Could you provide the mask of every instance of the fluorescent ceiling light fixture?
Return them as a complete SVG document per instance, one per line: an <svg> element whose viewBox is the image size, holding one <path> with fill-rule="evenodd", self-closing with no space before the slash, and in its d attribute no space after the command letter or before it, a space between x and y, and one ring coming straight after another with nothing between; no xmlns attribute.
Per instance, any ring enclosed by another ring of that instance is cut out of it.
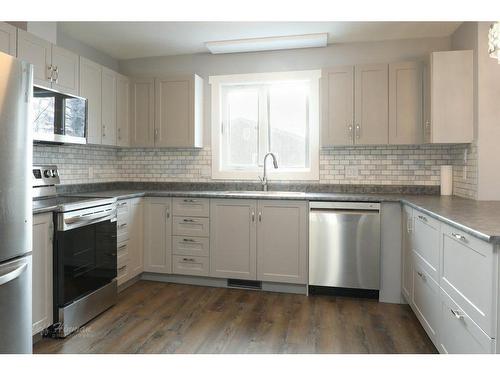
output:
<svg viewBox="0 0 500 375"><path fill-rule="evenodd" d="M312 34L272 37L232 40L207 42L206 46L212 54L235 53L263 51L304 48L321 47L325 47L327 44L328 33L316 33Z"/></svg>

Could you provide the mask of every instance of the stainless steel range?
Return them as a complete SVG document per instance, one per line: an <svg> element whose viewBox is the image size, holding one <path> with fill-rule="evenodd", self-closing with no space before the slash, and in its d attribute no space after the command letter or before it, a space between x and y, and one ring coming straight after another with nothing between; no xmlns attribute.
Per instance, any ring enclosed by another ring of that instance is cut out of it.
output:
<svg viewBox="0 0 500 375"><path fill-rule="evenodd" d="M58 337L65 337L116 303L117 295L117 285L116 281L117 271L116 198L81 198L57 195L56 187L59 183L59 174L56 166L33 166L33 195L36 199L35 203L56 206L54 213L54 324L46 333Z"/></svg>

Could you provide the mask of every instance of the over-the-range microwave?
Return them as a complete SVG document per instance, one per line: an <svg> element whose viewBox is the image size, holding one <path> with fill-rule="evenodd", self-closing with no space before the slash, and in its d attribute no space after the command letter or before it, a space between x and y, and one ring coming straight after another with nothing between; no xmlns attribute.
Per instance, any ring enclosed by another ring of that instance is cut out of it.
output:
<svg viewBox="0 0 500 375"><path fill-rule="evenodd" d="M87 99L55 91L45 88L34 86L32 104L33 132L33 138L34 142L66 143L81 144L85 144L87 135Z"/></svg>

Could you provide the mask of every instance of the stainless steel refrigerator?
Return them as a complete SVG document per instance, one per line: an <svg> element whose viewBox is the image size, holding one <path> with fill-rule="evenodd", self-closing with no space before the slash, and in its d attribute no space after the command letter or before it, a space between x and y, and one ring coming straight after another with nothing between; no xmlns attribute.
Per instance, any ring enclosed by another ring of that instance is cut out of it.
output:
<svg viewBox="0 0 500 375"><path fill-rule="evenodd" d="M0 353L32 353L32 299L31 262L32 240L32 208L31 187L32 141L29 104L32 94L32 65L0 52Z"/></svg>

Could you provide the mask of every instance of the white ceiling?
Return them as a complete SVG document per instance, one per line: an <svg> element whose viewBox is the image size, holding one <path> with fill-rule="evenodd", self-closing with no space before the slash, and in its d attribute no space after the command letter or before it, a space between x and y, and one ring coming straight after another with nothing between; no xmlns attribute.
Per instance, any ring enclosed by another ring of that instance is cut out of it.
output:
<svg viewBox="0 0 500 375"><path fill-rule="evenodd" d="M62 32L119 60L144 57L176 55L208 52L204 44L205 42L249 38L294 35L325 32L329 33L328 44L337 43L402 39L450 36L456 29L461 22L60 22L58 26Z"/></svg>

